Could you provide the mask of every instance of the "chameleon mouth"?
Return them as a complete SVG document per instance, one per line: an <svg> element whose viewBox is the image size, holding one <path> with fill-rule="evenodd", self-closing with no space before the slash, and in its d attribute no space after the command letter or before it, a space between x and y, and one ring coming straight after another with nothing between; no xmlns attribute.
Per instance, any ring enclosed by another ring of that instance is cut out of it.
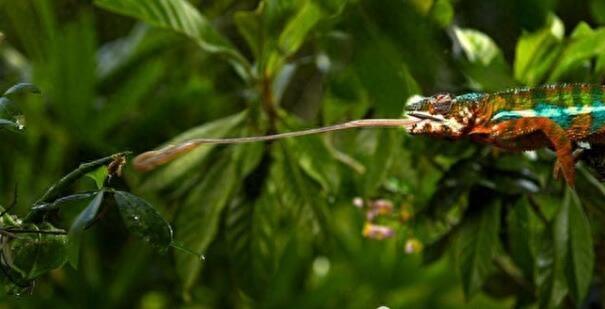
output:
<svg viewBox="0 0 605 309"><path fill-rule="evenodd" d="M445 120L444 119L436 117L432 115L426 113L420 112L409 112L405 115L421 120L430 120L438 122L442 122Z"/></svg>

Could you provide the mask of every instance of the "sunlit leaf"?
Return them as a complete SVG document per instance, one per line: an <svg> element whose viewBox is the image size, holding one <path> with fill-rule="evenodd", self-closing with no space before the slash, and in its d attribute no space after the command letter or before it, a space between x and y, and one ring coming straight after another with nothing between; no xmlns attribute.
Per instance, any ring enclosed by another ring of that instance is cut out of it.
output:
<svg viewBox="0 0 605 309"><path fill-rule="evenodd" d="M452 4L450 0L437 0L434 1L429 13L431 17L438 25L442 27L446 27L451 24L454 16L454 9Z"/></svg>
<svg viewBox="0 0 605 309"><path fill-rule="evenodd" d="M594 57L601 55L605 52L605 29L592 30L587 24L581 23L576 28L572 34L569 41L563 49L554 69L549 77L549 81L553 82L558 80L567 72L578 66L583 62L587 61Z"/></svg>
<svg viewBox="0 0 605 309"><path fill-rule="evenodd" d="M36 86L30 83L20 83L13 86L4 92L3 96L9 96L22 93L29 93L40 94L41 90Z"/></svg>
<svg viewBox="0 0 605 309"><path fill-rule="evenodd" d="M86 175L94 181L97 187L97 189L99 189L103 188L105 180L108 175L108 170L106 166L101 166L95 170L86 174Z"/></svg>
<svg viewBox="0 0 605 309"><path fill-rule="evenodd" d="M541 82L556 59L562 47L560 44L563 38L564 32L564 24L554 15L549 18L549 23L545 28L533 33L526 33L522 34L517 44L516 49L514 67L514 74L515 78L525 84L532 86Z"/></svg>
<svg viewBox="0 0 605 309"><path fill-rule="evenodd" d="M245 58L219 33L215 30L207 19L191 4L185 0L96 0L95 4L106 9L122 14L134 17L159 27L170 29L183 34L191 38L203 49L208 52L222 55L226 57L234 67L239 74L246 80L251 79L249 64Z"/></svg>
<svg viewBox="0 0 605 309"><path fill-rule="evenodd" d="M455 27L453 29L456 44L461 48L465 56L465 60L461 62L462 67L471 82L471 86L487 90L495 90L513 86L513 82L510 77L510 69L507 64L502 53L499 48L491 38L482 32L472 29L466 29Z"/></svg>

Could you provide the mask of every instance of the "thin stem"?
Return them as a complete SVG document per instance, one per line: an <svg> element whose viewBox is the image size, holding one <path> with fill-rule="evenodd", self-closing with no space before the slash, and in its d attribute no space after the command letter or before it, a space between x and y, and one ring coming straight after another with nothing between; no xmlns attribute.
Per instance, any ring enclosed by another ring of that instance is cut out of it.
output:
<svg viewBox="0 0 605 309"><path fill-rule="evenodd" d="M188 152L203 144L237 144L267 141L309 135L356 128L369 127L401 127L406 128L418 121L417 119L362 119L334 125L330 126L277 134L262 136L231 138L218 139L216 138L203 138L193 139L177 145L169 145L161 149L143 153L137 156L133 161L135 168L142 171L148 171L160 165L168 162L180 155Z"/></svg>
<svg viewBox="0 0 605 309"><path fill-rule="evenodd" d="M3 231L15 234L37 234L58 235L67 235L67 232L63 231L56 231L40 230L20 229L5 229Z"/></svg>
<svg viewBox="0 0 605 309"><path fill-rule="evenodd" d="M122 152L124 153L119 153L109 156L90 162L81 164L79 167L63 177L56 183L48 189L48 191L34 204L37 205L53 201L61 195L65 191L67 186L71 184L87 173L92 171L99 167L107 164L113 161L117 157L126 155L130 152Z"/></svg>
<svg viewBox="0 0 605 309"><path fill-rule="evenodd" d="M50 204L60 197L67 190L69 185L70 185L86 174L101 166L106 165L113 161L118 157L125 156L132 152L121 152L90 162L81 164L78 168L66 175L48 189L43 196L34 203L34 207L28 215L25 217L24 222L33 222L41 220L41 215L46 212L46 208L36 209L35 206L46 204Z"/></svg>
<svg viewBox="0 0 605 309"><path fill-rule="evenodd" d="M88 192L84 192L71 195L59 198L55 200L51 203L45 203L33 206L31 210L40 211L49 211L60 208L64 204L69 202L81 200L85 199L90 198L97 194L100 191L90 191Z"/></svg>

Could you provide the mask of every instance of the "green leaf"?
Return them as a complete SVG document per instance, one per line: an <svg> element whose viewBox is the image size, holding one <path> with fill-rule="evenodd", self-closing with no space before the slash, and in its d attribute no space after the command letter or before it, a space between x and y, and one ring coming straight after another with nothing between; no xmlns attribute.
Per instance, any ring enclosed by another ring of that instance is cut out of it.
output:
<svg viewBox="0 0 605 309"><path fill-rule="evenodd" d="M99 189L103 188L105 180L108 174L108 170L106 166L101 166L95 170L86 174L86 175L94 181L98 189Z"/></svg>
<svg viewBox="0 0 605 309"><path fill-rule="evenodd" d="M554 69L548 78L550 82L559 81L564 74L579 66L586 61L605 53L605 29L592 30L586 23L580 23L571 35L570 40L565 46Z"/></svg>
<svg viewBox="0 0 605 309"><path fill-rule="evenodd" d="M566 203L568 204L569 232L568 259L566 269L566 274L571 295L578 304L582 303L586 296L592 280L595 258L592 235L591 225L584 211L577 195L573 190L568 190L566 198Z"/></svg>
<svg viewBox="0 0 605 309"><path fill-rule="evenodd" d="M96 0L94 4L109 10L136 18L156 26L169 29L187 36L193 40L204 50L210 53L218 54L226 57L241 77L245 80L251 80L251 72L250 65L246 59L219 33L215 30L207 19L191 4L185 0Z"/></svg>
<svg viewBox="0 0 605 309"><path fill-rule="evenodd" d="M14 101L9 99L5 97L0 97L0 127L5 127L14 131L18 131L24 128L24 119L21 111Z"/></svg>
<svg viewBox="0 0 605 309"><path fill-rule="evenodd" d="M558 210L549 229L546 230L541 241L541 245L536 261L537 274L536 277L540 307L545 308L559 307L569 290L565 276L565 265L566 265L569 246L569 219L570 197L568 193Z"/></svg>
<svg viewBox="0 0 605 309"><path fill-rule="evenodd" d="M272 74L280 70L286 59L297 51L304 42L307 36L316 24L321 20L323 13L320 6L313 1L306 1L302 7L298 11L295 16L290 19L277 40L276 50L272 51L269 56L267 62L267 69L268 74Z"/></svg>
<svg viewBox="0 0 605 309"><path fill-rule="evenodd" d="M289 21L284 30L279 37L278 44L279 49L286 57L298 50L304 41L307 35L322 17L322 13L321 9L315 1L306 1L304 5L294 17Z"/></svg>
<svg viewBox="0 0 605 309"><path fill-rule="evenodd" d="M359 50L354 53L354 67L356 74L369 96L369 98L376 110L376 116L400 116L402 109L402 104L409 97L415 94L419 94L421 90L416 81L410 72L411 68L406 65L400 51L396 45L384 37L379 36L375 37L369 35L360 42Z"/></svg>
<svg viewBox="0 0 605 309"><path fill-rule="evenodd" d="M329 235L330 225L329 227L327 210L325 202L326 198L319 189L318 185L310 180L312 179L307 176L302 168L299 164L297 155L294 149L290 148L286 142L282 141L275 149L274 155L277 166L274 177L272 175L272 182L275 186L281 198L282 207L286 208L294 215L289 219L298 222L305 222L302 224L311 224L325 235Z"/></svg>
<svg viewBox="0 0 605 309"><path fill-rule="evenodd" d="M255 58L259 58L261 54L261 36L263 32L262 25L262 21L260 16L258 8L256 11L241 11L234 13L233 18L239 32L242 36L250 48Z"/></svg>
<svg viewBox="0 0 605 309"><path fill-rule="evenodd" d="M158 212L146 201L137 196L125 191L115 191L114 196L120 215L127 228L131 233L147 242L156 248L162 251L166 250L172 242L172 230L170 226Z"/></svg>
<svg viewBox="0 0 605 309"><path fill-rule="evenodd" d="M66 235L41 234L31 233L19 234L19 236L10 242L11 268L19 272L22 276L24 280L31 280L52 270L62 266L66 261L67 245L67 239ZM39 230L45 232L63 232L63 230L58 229L47 223L44 223L37 226L33 225L25 225L14 228L17 229Z"/></svg>
<svg viewBox="0 0 605 309"><path fill-rule="evenodd" d="M96 217L102 203L104 195L104 190L98 192L92 200L73 222L68 233L68 248L67 257L68 261L73 267L77 269L79 257L80 246L83 232Z"/></svg>
<svg viewBox="0 0 605 309"><path fill-rule="evenodd" d="M597 22L601 24L605 24L605 1L603 0L591 0L590 3L590 10L592 14L591 14Z"/></svg>
<svg viewBox="0 0 605 309"><path fill-rule="evenodd" d="M326 145L327 141L323 140L321 136L303 136L286 140L285 142L292 151L297 154L297 162L305 173L319 183L326 192L335 193L338 188L340 181L340 172L338 168L338 163L334 158ZM284 119L285 131L292 131L302 129L301 122L291 116L285 115L281 118Z"/></svg>
<svg viewBox="0 0 605 309"><path fill-rule="evenodd" d="M90 125L97 136L105 137L105 134L121 122L140 105L145 103L145 95L148 95L157 88L162 78L166 76L167 67L162 60L157 60L153 61L149 61L143 65L139 65L134 68L129 68L128 77L115 84L103 107L102 111L103 117L96 117ZM111 77L107 79L115 81L115 77Z"/></svg>
<svg viewBox="0 0 605 309"><path fill-rule="evenodd" d="M430 10L429 15L439 26L444 28L450 25L453 19L454 15L454 9L452 3L448 0L435 0Z"/></svg>
<svg viewBox="0 0 605 309"><path fill-rule="evenodd" d="M204 176L203 181L192 190L183 205L175 220L175 238L187 248L196 252L204 252L216 236L221 215L234 190L239 178L235 164L232 160L231 154L227 150L210 168ZM201 269L202 265L200 260L190 255L175 253L177 272L183 283L183 287L185 291L189 290L193 285Z"/></svg>
<svg viewBox="0 0 605 309"><path fill-rule="evenodd" d="M363 192L364 196L372 196L382 184L386 177L390 166L395 158L394 155L398 147L397 146L400 142L400 133L392 130L383 130L378 133L377 140L373 155L371 156L370 161L367 167L367 170L363 178Z"/></svg>
<svg viewBox="0 0 605 309"><path fill-rule="evenodd" d="M555 15L549 16L549 23L545 28L533 33L523 33L518 42L516 48L514 68L514 75L517 80L530 86L538 84L543 80L545 75L555 61L562 47L560 46L564 33L564 25Z"/></svg>
<svg viewBox="0 0 605 309"><path fill-rule="evenodd" d="M272 221L274 209L274 205L265 191L258 200L251 202L241 199L235 199L231 204L226 216L226 237L230 261L238 276L237 286L250 295L254 297L262 294L269 280L274 261L277 260L274 245L276 239L272 237L273 226Z"/></svg>
<svg viewBox="0 0 605 309"><path fill-rule="evenodd" d="M473 63L478 62L485 66L489 65L493 61L498 57L501 56L501 52L495 43L490 37L479 31L471 29L465 29L457 27L453 27L454 34L458 41L468 60Z"/></svg>
<svg viewBox="0 0 605 309"><path fill-rule="evenodd" d="M514 84L510 77L510 69L504 58L503 54L493 40L485 34L476 30L453 27L454 36L465 55L465 60L461 62L462 69L470 80L471 86L482 89L493 90L513 86Z"/></svg>
<svg viewBox="0 0 605 309"><path fill-rule="evenodd" d="M200 166L216 146L211 144L201 146L188 153L183 155L164 167L155 172L145 180L142 186L145 190L156 190L164 188L172 184L187 174L190 173ZM190 139L199 138L221 138L229 135L233 133L235 128L241 125L246 118L248 112L243 112L216 120L191 129L181 134L170 141L166 144L176 144Z"/></svg>
<svg viewBox="0 0 605 309"><path fill-rule="evenodd" d="M41 90L36 86L30 83L20 83L13 86L4 92L3 96L7 97L13 95L23 93L29 93L40 94Z"/></svg>
<svg viewBox="0 0 605 309"><path fill-rule="evenodd" d="M499 247L499 242L498 235L500 227L500 212L501 204L499 200L493 200L480 206L477 214L471 214L470 218L466 217L464 222L460 229L456 251L457 260L457 264L462 280L463 289L467 298L471 298L480 289L492 270L493 259L496 254Z"/></svg>
<svg viewBox="0 0 605 309"><path fill-rule="evenodd" d="M535 256L537 253L537 243L535 238L539 231L539 224L531 209L528 199L523 197L513 205L509 212L507 220L508 232L508 246L511 258L521 270L525 278L530 282L534 282L534 276Z"/></svg>

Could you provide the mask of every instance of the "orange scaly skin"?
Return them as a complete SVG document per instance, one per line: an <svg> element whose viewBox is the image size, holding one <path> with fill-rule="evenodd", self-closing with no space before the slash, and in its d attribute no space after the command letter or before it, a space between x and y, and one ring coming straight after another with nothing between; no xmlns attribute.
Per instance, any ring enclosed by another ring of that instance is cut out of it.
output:
<svg viewBox="0 0 605 309"><path fill-rule="evenodd" d="M475 141L488 144L505 150L518 151L534 150L546 147L553 149L558 157L555 166L555 175L560 170L569 186L573 186L575 181L575 162L574 151L580 142L596 145L605 145L605 102L604 98L605 88L599 85L579 84L563 84L510 90L491 94L472 93L455 97L448 94L441 94L414 102L406 107L407 115L421 120L409 130L412 134L427 135L456 139L468 137ZM592 150L591 156L605 157L598 151Z"/></svg>

